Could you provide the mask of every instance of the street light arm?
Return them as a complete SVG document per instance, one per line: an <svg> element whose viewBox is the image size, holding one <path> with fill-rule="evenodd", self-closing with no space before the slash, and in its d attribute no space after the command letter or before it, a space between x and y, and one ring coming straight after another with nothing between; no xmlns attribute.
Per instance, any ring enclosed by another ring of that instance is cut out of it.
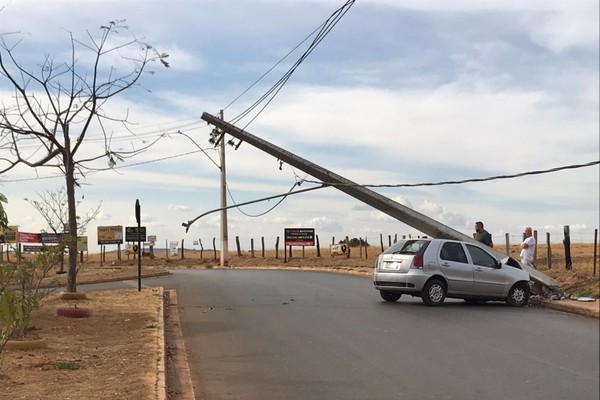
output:
<svg viewBox="0 0 600 400"><path fill-rule="evenodd" d="M330 186L322 183L322 185L314 187L286 193L259 199L237 204L232 205L211 210L204 213L200 215L193 219L181 224L186 228L186 233L188 232L191 225L199 219L209 214L223 210L237 207L251 204L259 202L287 196L306 192L323 188Z"/></svg>

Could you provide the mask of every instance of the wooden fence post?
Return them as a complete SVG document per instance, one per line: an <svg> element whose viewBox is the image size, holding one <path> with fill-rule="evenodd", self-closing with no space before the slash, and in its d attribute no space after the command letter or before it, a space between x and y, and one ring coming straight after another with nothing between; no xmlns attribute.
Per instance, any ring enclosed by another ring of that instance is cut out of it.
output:
<svg viewBox="0 0 600 400"><path fill-rule="evenodd" d="M213 237L213 242L212 240L213 246L213 259L216 260L217 260L216 242L216 238L214 237Z"/></svg>
<svg viewBox="0 0 600 400"><path fill-rule="evenodd" d="M261 237L262 254L262 258L265 258L265 244L264 237Z"/></svg>
<svg viewBox="0 0 600 400"><path fill-rule="evenodd" d="M572 267L572 262L570 248L570 229L568 225L564 225L564 238L563 243L565 251L565 268L569 271Z"/></svg>
<svg viewBox="0 0 600 400"><path fill-rule="evenodd" d="M200 257L202 260L203 256L203 247L201 239L199 239L199 244L201 249L200 252Z"/></svg>
<svg viewBox="0 0 600 400"><path fill-rule="evenodd" d="M236 236L236 241L237 251L238 257L241 257L241 251L239 239L239 236Z"/></svg>
<svg viewBox="0 0 600 400"><path fill-rule="evenodd" d="M275 246L275 254L276 252L275 257L277 259L279 259L279 236L277 236Z"/></svg>
<svg viewBox="0 0 600 400"><path fill-rule="evenodd" d="M317 257L321 257L320 250L320 246L319 237L320 236L316 235L316 241L317 253Z"/></svg>
<svg viewBox="0 0 600 400"><path fill-rule="evenodd" d="M546 234L547 254L547 259L548 269L551 269L552 267L552 254L551 249L550 234L548 231Z"/></svg>
<svg viewBox="0 0 600 400"><path fill-rule="evenodd" d="M165 244L166 257L168 260L169 256L169 248L168 239L165 240L166 246Z"/></svg>
<svg viewBox="0 0 600 400"><path fill-rule="evenodd" d="M333 236L332 239L332 243L330 244L334 245L335 243L335 236Z"/></svg>
<svg viewBox="0 0 600 400"><path fill-rule="evenodd" d="M363 242L362 237L359 237L359 258L363 259L362 258L362 254Z"/></svg>
<svg viewBox="0 0 600 400"><path fill-rule="evenodd" d="M182 239L181 244L181 258L183 261L184 257L184 239Z"/></svg>
<svg viewBox="0 0 600 400"><path fill-rule="evenodd" d="M347 247L347 258L350 258L351 249L350 248L349 237L347 236L346 235L345 240Z"/></svg>
<svg viewBox="0 0 600 400"><path fill-rule="evenodd" d="M367 236L365 236L365 259L368 259L367 248L368 250L368 243Z"/></svg>
<svg viewBox="0 0 600 400"><path fill-rule="evenodd" d="M380 235L380 240L381 248L381 252L385 251L384 250L383 237L381 233Z"/></svg>
<svg viewBox="0 0 600 400"><path fill-rule="evenodd" d="M398 240L397 235L396 233L394 236L394 243L397 243Z"/></svg>
<svg viewBox="0 0 600 400"><path fill-rule="evenodd" d="M255 257L254 248L254 240L255 239L251 238L251 257L253 258Z"/></svg>
<svg viewBox="0 0 600 400"><path fill-rule="evenodd" d="M535 266L535 264L537 260L537 256L538 240L538 234L537 230L534 230L533 232L533 236L535 240L535 245L534 249L533 262Z"/></svg>
<svg viewBox="0 0 600 400"><path fill-rule="evenodd" d="M594 277L596 275L597 255L597 251L598 233L598 229L595 229L594 232L594 254L593 269L593 273Z"/></svg>
<svg viewBox="0 0 600 400"><path fill-rule="evenodd" d="M505 237L506 253L507 256L510 256L510 246L509 233L505 233Z"/></svg>
<svg viewBox="0 0 600 400"><path fill-rule="evenodd" d="M388 235L388 247L391 247L392 245L391 235Z"/></svg>

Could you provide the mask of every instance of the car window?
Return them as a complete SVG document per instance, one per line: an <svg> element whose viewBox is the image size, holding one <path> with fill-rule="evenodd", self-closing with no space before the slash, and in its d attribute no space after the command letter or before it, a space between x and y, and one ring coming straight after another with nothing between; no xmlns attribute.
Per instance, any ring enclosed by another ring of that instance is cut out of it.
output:
<svg viewBox="0 0 600 400"><path fill-rule="evenodd" d="M447 242L443 244L440 253L440 259L444 260L462 263L467 263L467 258L462 246L460 243L452 242Z"/></svg>
<svg viewBox="0 0 600 400"><path fill-rule="evenodd" d="M405 254L414 255L423 254L430 242L422 240L408 240L402 247L396 254Z"/></svg>
<svg viewBox="0 0 600 400"><path fill-rule="evenodd" d="M477 246L467 244L467 248L471 256L474 265L493 268L497 268L497 260L490 255L482 249Z"/></svg>

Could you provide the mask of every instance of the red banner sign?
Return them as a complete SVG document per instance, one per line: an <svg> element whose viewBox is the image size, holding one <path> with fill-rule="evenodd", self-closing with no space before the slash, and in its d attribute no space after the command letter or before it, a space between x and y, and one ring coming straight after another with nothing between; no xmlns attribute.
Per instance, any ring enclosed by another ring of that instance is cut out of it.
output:
<svg viewBox="0 0 600 400"><path fill-rule="evenodd" d="M18 242L23 243L41 243L41 234L39 233L34 233L18 232Z"/></svg>

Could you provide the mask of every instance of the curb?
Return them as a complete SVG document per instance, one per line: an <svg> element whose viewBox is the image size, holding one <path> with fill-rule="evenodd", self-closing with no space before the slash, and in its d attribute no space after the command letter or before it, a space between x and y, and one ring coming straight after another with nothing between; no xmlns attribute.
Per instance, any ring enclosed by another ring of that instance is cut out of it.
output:
<svg viewBox="0 0 600 400"><path fill-rule="evenodd" d="M180 400L195 400L195 392L191 377L187 355L178 309L178 302L176 289L168 290L169 296L169 315L171 319L170 325L171 327L171 344L174 350L172 362L175 364L170 367L176 369L176 377L177 381L175 385L179 391L176 398Z"/></svg>
<svg viewBox="0 0 600 400"><path fill-rule="evenodd" d="M165 359L165 326L164 319L165 321L164 308L164 291L163 287L159 287L159 300L160 298L158 309L158 321L157 340L158 344L157 367L156 394L157 400L166 400L167 398L166 376Z"/></svg>
<svg viewBox="0 0 600 400"><path fill-rule="evenodd" d="M135 275L127 276L101 279L96 279L77 283L78 286L83 286L93 284L114 282L121 281L137 280L139 276ZM162 271L158 272L148 273L142 275L142 279L146 278L150 278L171 275L170 271ZM42 289L60 288L66 285L43 285L39 287Z"/></svg>
<svg viewBox="0 0 600 400"><path fill-rule="evenodd" d="M579 305L575 305L573 301L564 300L562 301L557 301L537 299L530 299L530 304L534 306L548 308L573 314L576 314L592 318L600 319L600 309L596 300L593 304L597 307L587 307Z"/></svg>

